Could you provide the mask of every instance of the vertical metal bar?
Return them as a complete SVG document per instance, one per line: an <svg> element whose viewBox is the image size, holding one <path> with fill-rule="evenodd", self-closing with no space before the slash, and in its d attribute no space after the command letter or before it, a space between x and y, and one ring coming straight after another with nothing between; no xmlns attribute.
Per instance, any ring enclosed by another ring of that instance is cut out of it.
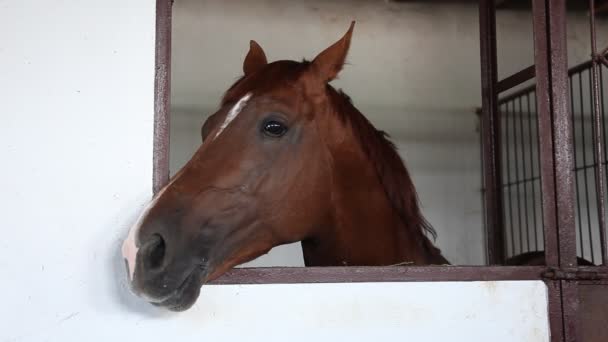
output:
<svg viewBox="0 0 608 342"><path fill-rule="evenodd" d="M516 117L520 114L516 112L515 99L510 101L512 110L512 117L513 139L514 161L514 170L515 178L513 183L515 188L516 194L517 214L518 218L519 246L519 253L524 253L523 233L523 229L521 201L520 180L519 176L520 172L519 163L519 154L518 145L517 128Z"/></svg>
<svg viewBox="0 0 608 342"><path fill-rule="evenodd" d="M568 108L567 59L565 22L565 0L533 0L535 54L537 82L537 99L539 119L541 181L543 212L545 231L545 247L548 266L556 266L571 267L576 265L576 236L574 228L574 197L572 131Z"/></svg>
<svg viewBox="0 0 608 342"><path fill-rule="evenodd" d="M500 141L502 159L501 163L503 179L501 181L503 191L502 191L504 207L503 208L503 218L504 240L504 247L505 259L509 258L512 254L509 253L510 249L508 242L510 233L509 225L512 224L508 215L510 208L505 207L509 204L508 197L510 194L508 190L508 174L504 179L506 172L505 165L507 165L508 155L506 152L508 137L508 119L506 113L507 109L505 104L499 104L499 111L501 123L501 143Z"/></svg>
<svg viewBox="0 0 608 342"><path fill-rule="evenodd" d="M505 134L506 170L507 177L506 180L506 188L508 199L509 226L510 237L511 243L511 256L515 256L515 244L514 233L515 229L513 223L513 213L512 190L511 168L510 161L511 158L509 136L510 135L509 126L509 116L513 114L509 110L509 101L505 105Z"/></svg>
<svg viewBox="0 0 608 342"><path fill-rule="evenodd" d="M523 170L522 179L523 180L522 184L524 196L523 198L524 206L525 229L526 233L526 242L527 252L531 251L530 244L530 236L528 206L528 200L527 185L528 181L527 177L527 170L525 150L525 140L523 118L524 117L522 107L522 98L521 95L518 99L519 114L520 130L520 138L522 161L522 172Z"/></svg>
<svg viewBox="0 0 608 342"><path fill-rule="evenodd" d="M482 126L484 183L485 193L484 200L486 211L486 219L485 223L487 240L487 256L489 264L502 264L505 258L504 249L503 202L501 179L502 181L500 149L500 119L498 110L496 86L497 80L496 35L495 12L495 2L491 0L480 0L479 5L480 35L480 51L482 95Z"/></svg>
<svg viewBox="0 0 608 342"><path fill-rule="evenodd" d="M570 120L568 91L567 62L568 57L566 33L566 0L547 0L546 3L549 10L550 26L550 37L549 41L550 47L548 53L551 65L551 95L554 135L555 180L557 209L559 253L559 262L562 267L577 266L574 200L575 202L574 188L572 130Z"/></svg>
<svg viewBox="0 0 608 342"><path fill-rule="evenodd" d="M605 105L604 92L603 69L600 65L599 71L600 81L599 80L600 86L601 108L601 113L603 133L604 155L604 164L606 165L608 158L608 148L606 148L607 144L606 139L607 136L606 131L606 122ZM606 170L605 173L608 178L608 170Z"/></svg>
<svg viewBox="0 0 608 342"><path fill-rule="evenodd" d="M580 202L581 194L580 195L579 172L576 167L578 166L577 151L576 124L575 119L574 88L573 84L574 80L574 74L570 78L570 87L571 109L571 113L573 132L573 144L574 146L573 151L575 164L575 169L574 173L576 193L577 211L578 228L580 239L578 240L581 252L581 256L584 256L584 245L583 241L582 220L582 214ZM578 73L578 74L580 78L580 73Z"/></svg>
<svg viewBox="0 0 608 342"><path fill-rule="evenodd" d="M606 127L605 96L604 88L603 67L600 65L599 70L600 81L599 79L600 87L601 107L602 129L603 134L604 154L604 166L608 165L607 164L608 156L608 150L606 140L607 140ZM600 227L600 242L603 249L602 254L602 265L608 265L608 258L606 255L608 247L608 242L606 241L607 227ZM605 168L604 175L604 180L608 182L608 168ZM606 214L606 208L604 208L604 214Z"/></svg>
<svg viewBox="0 0 608 342"><path fill-rule="evenodd" d="M542 189L541 176L540 141L539 117L538 104L538 99L536 90L533 90L534 97L535 101L535 123L536 135L537 153L537 157L538 169L537 167L538 174L537 174L539 186L539 191L541 195L541 213L540 220L541 218L541 223L542 249L545 250L546 243L545 232L545 228L544 215L542 209Z"/></svg>
<svg viewBox="0 0 608 342"><path fill-rule="evenodd" d="M595 191L592 193L596 195L595 199L596 209L600 210L599 209L600 205L600 200L598 196L600 191L597 181L599 175L598 172L598 161L596 153L597 151L597 143L595 128L594 108L594 104L592 80L592 70L589 70L589 94L590 108L591 136L592 158L593 162L592 165L592 170L594 175L595 183ZM595 241L593 231L594 224L590 224L588 227L589 242L591 255L591 262L595 264L595 254L594 249ZM600 218L598 214L598 223L599 225ZM592 202L588 202L588 206L590 206Z"/></svg>
<svg viewBox="0 0 608 342"><path fill-rule="evenodd" d="M550 330L550 334L551 342L563 342L564 335L563 322L562 311L561 288L561 281L546 281L547 288L548 292L548 307Z"/></svg>
<svg viewBox="0 0 608 342"><path fill-rule="evenodd" d="M545 4L545 0L533 0L534 28L535 54L535 62L537 82L537 106L540 158L541 188L541 201L545 235L545 247L546 265L551 266L558 266L559 262L556 205L555 182L553 152L553 134L551 112L550 74L548 56L548 27Z"/></svg>
<svg viewBox="0 0 608 342"><path fill-rule="evenodd" d="M608 259L606 240L605 209L605 203L604 162L604 158L602 142L602 136L605 132L602 132L600 112L600 94L598 69L599 69L595 21L595 0L589 0L590 12L590 23L592 59L591 80L592 78L593 104L592 112L593 118L594 135L595 140L594 149L595 154L598 165L596 167L596 184L598 217L600 233L601 258L604 264Z"/></svg>
<svg viewBox="0 0 608 342"><path fill-rule="evenodd" d="M153 160L153 191L155 194L167 184L169 177L169 144L170 122L170 77L171 55L171 14L172 0L156 0L156 31L155 54L155 81L154 90L155 94L154 105Z"/></svg>
<svg viewBox="0 0 608 342"><path fill-rule="evenodd" d="M608 159L608 148L607 139L606 124L605 95L604 87L603 68L601 65L599 68L600 81L599 79L600 87L601 107L602 129L603 134L604 154L604 163L605 168L604 173L605 177L604 179L608 184L608 167L606 167ZM607 232L608 227L604 226L605 227L600 227L600 240L602 251L602 265L608 265L608 236L607 238L608 230ZM604 211L604 215L606 215L606 205Z"/></svg>
<svg viewBox="0 0 608 342"><path fill-rule="evenodd" d="M526 93L526 98L528 117L528 135L529 151L530 173L532 197L533 229L534 227L534 242L535 250L538 251L539 250L538 243L538 238L537 233L538 227L537 223L536 200L535 181L535 177L533 155L533 145L534 145L532 137L532 117L530 101L530 93Z"/></svg>
<svg viewBox="0 0 608 342"><path fill-rule="evenodd" d="M606 140L607 134L605 134L606 132L606 123L605 102L604 89L603 72L603 68L601 67L599 68L600 82L599 80L600 86L601 109L602 124L604 135L603 134L604 152L604 163L605 165L608 159L608 148L606 148L607 145Z"/></svg>
<svg viewBox="0 0 608 342"><path fill-rule="evenodd" d="M562 304L565 338L563 339L567 342L587 342L581 340L579 334L579 320L578 316L579 308L579 299L578 286L577 282L569 281L561 281Z"/></svg>
<svg viewBox="0 0 608 342"><path fill-rule="evenodd" d="M590 241L591 243L591 228L590 205L589 188L587 172L587 167L588 167L586 155L587 155L586 142L585 126L584 105L584 97L582 77L583 73L581 72L579 75L579 87L580 109L581 130L582 148L582 167L583 179L585 192L585 205L587 220L587 226L589 234ZM593 255L593 249L591 245L591 255ZM583 237L581 234L581 240Z"/></svg>
<svg viewBox="0 0 608 342"><path fill-rule="evenodd" d="M574 219L574 194L572 136L571 118L569 116L568 95L566 29L566 0L533 0L533 19L538 113L539 117L541 184L545 239L546 262L547 266L571 267L576 265L576 237ZM552 341L572 340L571 336L576 336L576 326L572 326L570 318L577 313L576 306L570 304L578 298L562 297L570 294L562 291L561 287L549 287L549 307ZM561 325L558 319L561 315Z"/></svg>

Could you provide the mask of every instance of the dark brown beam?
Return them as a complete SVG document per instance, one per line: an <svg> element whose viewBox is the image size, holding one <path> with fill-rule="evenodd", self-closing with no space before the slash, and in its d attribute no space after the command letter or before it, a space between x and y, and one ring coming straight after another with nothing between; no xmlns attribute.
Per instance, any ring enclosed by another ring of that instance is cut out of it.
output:
<svg viewBox="0 0 608 342"><path fill-rule="evenodd" d="M362 267L349 266L351 267L274 267L240 268L233 269L209 284L265 284L278 283L282 284L301 283L390 282L449 281L487 281L510 280L542 280L544 275L549 269L543 266L497 266L493 267L477 266L406 266Z"/></svg>
<svg viewBox="0 0 608 342"><path fill-rule="evenodd" d="M513 88L525 82L534 78L535 76L535 67L536 66L532 65L498 82L496 92L500 93Z"/></svg>

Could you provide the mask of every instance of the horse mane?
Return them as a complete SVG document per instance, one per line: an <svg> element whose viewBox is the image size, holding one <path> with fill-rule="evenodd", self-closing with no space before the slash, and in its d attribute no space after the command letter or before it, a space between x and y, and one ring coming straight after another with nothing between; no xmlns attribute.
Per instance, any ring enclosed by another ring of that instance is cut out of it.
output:
<svg viewBox="0 0 608 342"><path fill-rule="evenodd" d="M349 124L364 152L374 166L379 180L383 187L387 197L406 228L423 248L432 255L441 256L440 250L432 244L427 235L431 236L436 239L437 233L430 223L424 217L420 209L419 200L416 190L409 173L395 145L386 132L376 129L369 121L352 103L351 98L341 90L337 90L330 85L327 85L327 93L335 113L343 123Z"/></svg>
<svg viewBox="0 0 608 342"><path fill-rule="evenodd" d="M389 201L401 220L403 224L419 245L432 256L448 263L441 255L440 250L434 246L427 236L427 234L436 239L437 233L421 212L417 193L408 171L394 144L387 133L376 129L368 120L352 103L351 99L341 90L337 90L328 84L326 90L328 96L334 112L344 124L349 124L364 152L374 166L379 180ZM227 90L222 99L222 104L236 100L248 91L254 90L263 92L276 86L295 83L301 74L307 71L310 64L306 59L301 62L283 60L268 64L264 71L240 78Z"/></svg>

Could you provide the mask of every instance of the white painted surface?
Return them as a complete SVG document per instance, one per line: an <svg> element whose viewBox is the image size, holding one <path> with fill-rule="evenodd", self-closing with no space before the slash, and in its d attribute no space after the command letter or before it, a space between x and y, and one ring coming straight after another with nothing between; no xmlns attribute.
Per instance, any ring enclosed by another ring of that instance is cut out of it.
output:
<svg viewBox="0 0 608 342"><path fill-rule="evenodd" d="M339 339L358 340L411 338L493 341L547 340L546 295L542 282L280 285L206 287L198 304L191 311L178 315L154 309L126 291L127 274L120 253L120 243L151 195L154 46L154 0L117 1L113 0L44 2L23 0L0 2L0 92L2 99L0 134L0 188L3 194L0 198L2 237L0 241L0 268L3 299L0 308L0 341L159 341L310 340Z"/></svg>

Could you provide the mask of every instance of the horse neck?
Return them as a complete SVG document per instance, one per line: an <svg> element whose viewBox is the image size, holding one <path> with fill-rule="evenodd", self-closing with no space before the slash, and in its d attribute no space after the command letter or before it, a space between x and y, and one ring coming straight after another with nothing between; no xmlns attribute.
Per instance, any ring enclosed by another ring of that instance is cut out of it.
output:
<svg viewBox="0 0 608 342"><path fill-rule="evenodd" d="M391 204L379 179L375 168L360 147L356 148L351 144L342 144L329 152L332 165L332 197L329 205L331 218L323 228L316 230L315 234L302 242L304 258L307 266L365 265L375 265L412 264L416 265L431 264L438 264L446 262L423 234L415 229L408 229L402 219ZM412 236L413 232L422 236Z"/></svg>

